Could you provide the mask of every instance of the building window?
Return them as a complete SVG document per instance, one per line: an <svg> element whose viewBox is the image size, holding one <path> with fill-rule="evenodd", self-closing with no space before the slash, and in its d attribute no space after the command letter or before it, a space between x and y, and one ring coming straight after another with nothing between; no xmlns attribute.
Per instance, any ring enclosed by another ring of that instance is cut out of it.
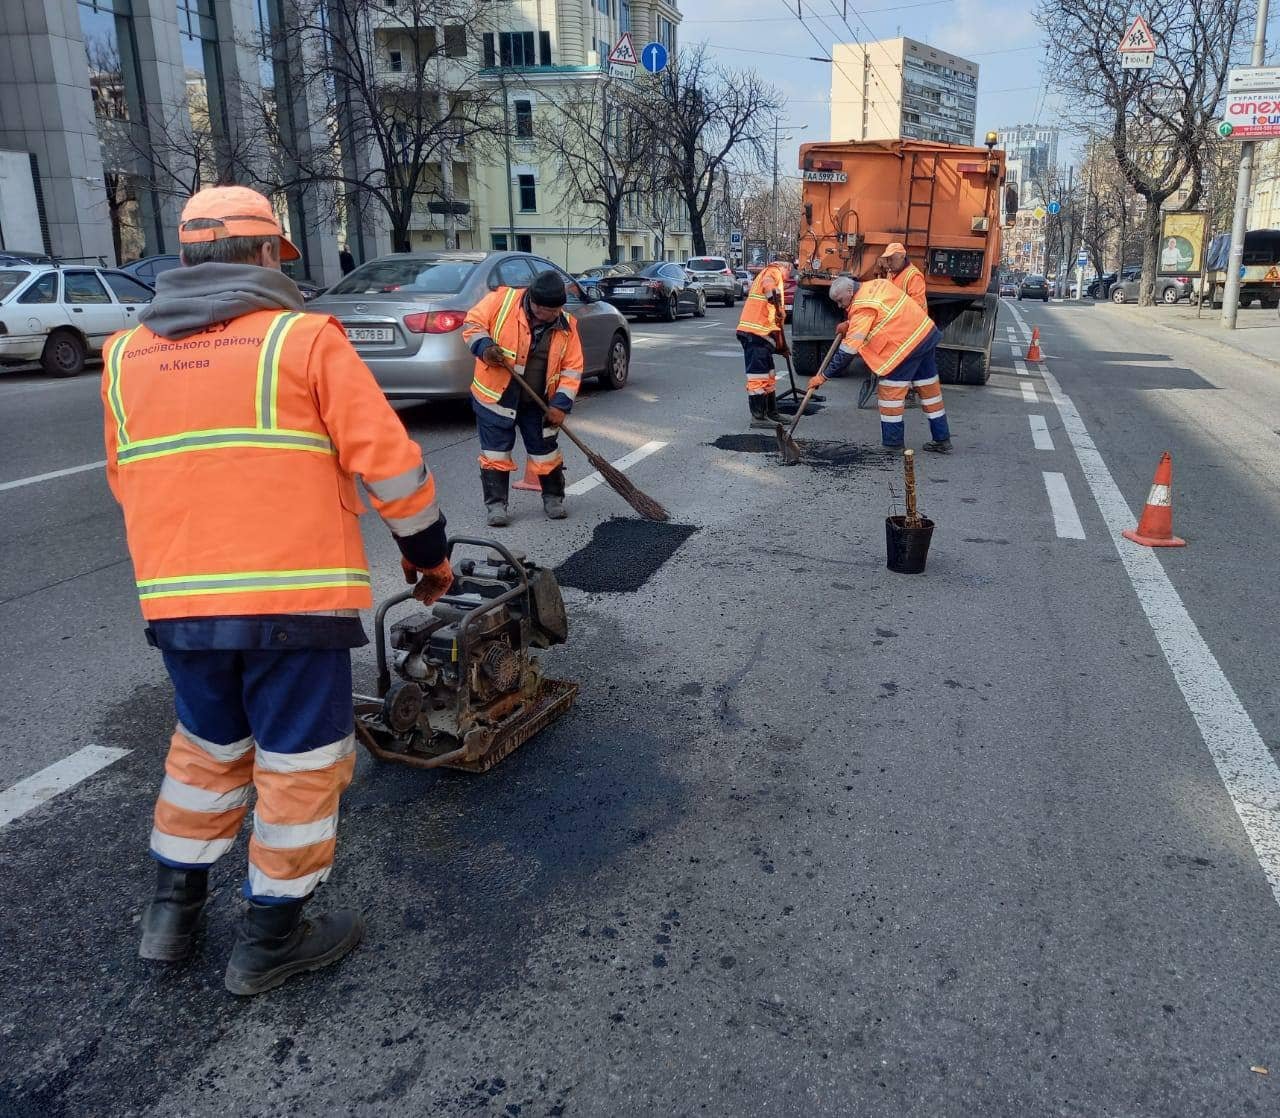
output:
<svg viewBox="0 0 1280 1118"><path fill-rule="evenodd" d="M657 20L658 40L668 48L669 52L674 53L676 32L675 24L664 16L658 15Z"/></svg>
<svg viewBox="0 0 1280 1118"><path fill-rule="evenodd" d="M535 44L534 31L524 32L503 32L498 34L496 41L493 33L484 33L482 41L483 65L486 69L500 65L504 67L531 67L552 65L550 33L545 31L539 33L537 41L539 56L535 57Z"/></svg>
<svg viewBox="0 0 1280 1118"><path fill-rule="evenodd" d="M630 10L630 4L629 0L619 0L618 15L620 33L626 33L631 31Z"/></svg>
<svg viewBox="0 0 1280 1118"><path fill-rule="evenodd" d="M519 196L519 207L521 212L536 212L537 208L536 188L534 176L530 174L520 174L518 178Z"/></svg>
<svg viewBox="0 0 1280 1118"><path fill-rule="evenodd" d="M552 61L551 35L549 31L540 31L539 36L540 64L543 66L552 66Z"/></svg>
<svg viewBox="0 0 1280 1118"><path fill-rule="evenodd" d="M219 179L217 148L227 133L225 117L225 96L219 50L219 34L214 11L214 0L176 0L178 25L185 75L188 111L195 134L209 136L211 151L202 154L201 163L208 167L205 185L211 185Z"/></svg>
<svg viewBox="0 0 1280 1118"><path fill-rule="evenodd" d="M532 253L532 240L531 235L523 234L517 234L515 239L516 241L516 250L520 252Z"/></svg>
<svg viewBox="0 0 1280 1118"><path fill-rule="evenodd" d="M446 58L465 58L467 54L466 27L462 26L445 26L444 31L444 45Z"/></svg>
<svg viewBox="0 0 1280 1118"><path fill-rule="evenodd" d="M402 52L398 50L391 50L388 54L389 69L393 72L401 72L403 68Z"/></svg>
<svg viewBox="0 0 1280 1118"><path fill-rule="evenodd" d="M514 101L515 115L515 134L517 138L528 139L533 137L533 119L532 102L523 99Z"/></svg>
<svg viewBox="0 0 1280 1118"><path fill-rule="evenodd" d="M598 10L607 17L610 16L610 0L596 0L596 5Z"/></svg>
<svg viewBox="0 0 1280 1118"><path fill-rule="evenodd" d="M508 248L508 238L507 234L499 234L495 233L491 235L491 246L493 251L506 251Z"/></svg>

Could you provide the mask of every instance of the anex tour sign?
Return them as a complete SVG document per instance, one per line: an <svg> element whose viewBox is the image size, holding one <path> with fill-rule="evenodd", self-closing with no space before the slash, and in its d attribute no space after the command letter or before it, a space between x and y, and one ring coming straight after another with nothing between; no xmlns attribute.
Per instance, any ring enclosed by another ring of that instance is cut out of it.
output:
<svg viewBox="0 0 1280 1118"><path fill-rule="evenodd" d="M1158 262L1158 275L1200 275L1202 268L1202 258L1207 227L1207 213L1199 211L1184 212L1165 212L1162 216L1162 224Z"/></svg>
<svg viewBox="0 0 1280 1118"><path fill-rule="evenodd" d="M1280 67L1242 67L1230 71L1223 119L1217 130L1221 137L1236 140L1258 140L1280 137Z"/></svg>

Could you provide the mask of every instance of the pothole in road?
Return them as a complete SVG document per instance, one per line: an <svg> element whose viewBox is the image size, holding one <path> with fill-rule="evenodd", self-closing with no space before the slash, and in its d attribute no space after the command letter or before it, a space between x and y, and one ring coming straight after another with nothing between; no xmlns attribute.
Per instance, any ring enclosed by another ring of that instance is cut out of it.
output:
<svg viewBox="0 0 1280 1118"><path fill-rule="evenodd" d="M901 460L899 456L880 448L834 441L811 441L797 438L803 464L819 469L844 470L854 467L864 467L888 470ZM718 449L743 453L767 453L778 455L778 445L773 435L743 434L723 435L710 444Z"/></svg>
<svg viewBox="0 0 1280 1118"><path fill-rule="evenodd" d="M628 593L638 591L697 529L694 525L652 522L638 519L615 518L596 525L591 542L572 554L555 571L560 584L589 592Z"/></svg>

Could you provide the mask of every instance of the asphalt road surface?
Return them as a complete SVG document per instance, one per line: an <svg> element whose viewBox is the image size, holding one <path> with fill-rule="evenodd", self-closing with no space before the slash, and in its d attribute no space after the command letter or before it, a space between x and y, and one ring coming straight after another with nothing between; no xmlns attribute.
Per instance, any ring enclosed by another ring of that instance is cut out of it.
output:
<svg viewBox="0 0 1280 1118"><path fill-rule="evenodd" d="M628 473L691 530L652 540L638 526L602 529L633 546L590 547L597 528L631 511L604 485L571 498L568 522L545 521L536 494L514 494L515 521L501 536L546 565L572 564L571 640L545 662L583 687L576 709L487 774L423 773L361 759L343 807L336 872L317 902L363 907L369 936L344 964L246 1002L223 992L244 844L217 866L206 939L189 967L144 964L136 958L137 922L153 878L145 843L173 709L160 662L144 643L118 514L97 467L102 452L96 374L61 383L23 374L0 377L1 790L74 756L103 766L0 827L0 1115L976 1115L1163 1116L1279 1114L1280 782L1270 748L1280 741L1272 624L1280 611L1279 368L1198 339L1141 326L1104 304L1005 307L990 384L944 390L957 452L919 462L922 508L937 524L925 575L886 571L884 515L901 504L900 465L879 452L876 412L855 410L856 384L833 381L825 408L799 427L810 456L791 470L749 442L735 311L637 328L632 382L621 392L586 389L574 418L611 460L658 442ZM402 418L426 448L452 529L483 534L474 431L466 406L405 406ZM1189 546L1155 553L1125 542L1164 449L1174 453L1175 528ZM401 586L392 540L372 517L365 527L379 597ZM1026 323L1040 326L1045 362L1025 363ZM928 437L922 413L907 411L908 446ZM372 652L359 649L357 680L371 684ZM568 447L571 483L590 471Z"/></svg>

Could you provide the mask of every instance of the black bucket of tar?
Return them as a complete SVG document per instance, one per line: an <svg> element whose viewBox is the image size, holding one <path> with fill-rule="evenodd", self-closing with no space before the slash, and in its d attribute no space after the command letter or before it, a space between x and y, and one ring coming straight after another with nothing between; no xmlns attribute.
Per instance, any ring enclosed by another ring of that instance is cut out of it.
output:
<svg viewBox="0 0 1280 1118"><path fill-rule="evenodd" d="M929 548L934 528L934 522L926 517L918 517L920 527L907 527L905 516L887 516L886 523L887 568L898 573L915 574L924 572Z"/></svg>

